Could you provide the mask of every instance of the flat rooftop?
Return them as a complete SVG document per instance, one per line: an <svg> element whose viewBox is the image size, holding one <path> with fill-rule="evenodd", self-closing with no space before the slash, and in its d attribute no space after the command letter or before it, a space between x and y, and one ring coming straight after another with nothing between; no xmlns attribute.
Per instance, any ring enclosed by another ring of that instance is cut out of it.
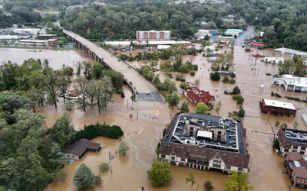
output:
<svg viewBox="0 0 307 191"><path fill-rule="evenodd" d="M279 101L273 100L264 99L265 106L279 107L280 108L289 109L296 110L296 109L292 103L283 102Z"/></svg>
<svg viewBox="0 0 307 191"><path fill-rule="evenodd" d="M281 129L283 133L286 140L287 141L289 141L295 143L307 145L307 131L298 130L292 129L285 129L283 128Z"/></svg>
<svg viewBox="0 0 307 191"><path fill-rule="evenodd" d="M290 55L296 54L297 55L303 55L307 56L307 52L297 50L293 49L283 48L278 48L273 50L275 51L273 52L277 52Z"/></svg>
<svg viewBox="0 0 307 191"><path fill-rule="evenodd" d="M216 150L228 151L241 154L245 154L244 147L242 137L242 129L241 122L231 119L226 118L222 118L218 116L214 116L198 114L194 113L181 113L176 115L175 120L167 137L165 141L167 143L174 143L186 145L194 145L203 148L218 149ZM221 131L225 139L224 141L218 141L213 139L211 132L212 130ZM191 126L199 128L194 137L186 136L187 132Z"/></svg>

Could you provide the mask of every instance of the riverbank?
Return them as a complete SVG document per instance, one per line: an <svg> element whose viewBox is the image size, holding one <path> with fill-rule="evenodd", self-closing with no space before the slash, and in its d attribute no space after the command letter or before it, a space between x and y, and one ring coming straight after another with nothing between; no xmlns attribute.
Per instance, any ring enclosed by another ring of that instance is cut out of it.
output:
<svg viewBox="0 0 307 191"><path fill-rule="evenodd" d="M54 50L72 50L76 51L80 49L74 48L60 48L62 47L58 48L40 47L29 47L13 46L1 46L0 44L0 48L11 48L26 49L45 49L49 50L47 49Z"/></svg>

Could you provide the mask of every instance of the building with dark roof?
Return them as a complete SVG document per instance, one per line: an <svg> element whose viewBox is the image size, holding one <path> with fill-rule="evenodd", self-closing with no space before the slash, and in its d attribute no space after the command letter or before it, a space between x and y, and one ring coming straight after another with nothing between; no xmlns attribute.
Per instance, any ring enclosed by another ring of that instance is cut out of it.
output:
<svg viewBox="0 0 307 191"><path fill-rule="evenodd" d="M214 116L191 113L177 113L174 117L169 127L166 132L160 147L159 158L165 159L173 165L182 166L204 170L217 169L227 173L232 170L248 172L249 155L245 145L246 143L246 131L243 126L242 122L236 120Z"/></svg>
<svg viewBox="0 0 307 191"><path fill-rule="evenodd" d="M210 94L208 92L201 90L200 90L196 87L192 87L188 89L185 89L183 92L183 93L190 101L196 104L202 102L206 104L211 104L215 101L215 97Z"/></svg>
<svg viewBox="0 0 307 191"><path fill-rule="evenodd" d="M306 149L307 145L307 131L306 131L291 129L280 128L280 129L277 134L277 137L279 141L280 145L280 149L279 151L281 156L286 156L288 152L297 152L304 155L307 155Z"/></svg>
<svg viewBox="0 0 307 191"><path fill-rule="evenodd" d="M84 138L77 141L73 144L68 147L68 148L63 151L64 154L65 152L66 158L73 159L80 159L86 152L90 150L91 151L96 151L99 149L100 145L100 143L94 143Z"/></svg>
<svg viewBox="0 0 307 191"><path fill-rule="evenodd" d="M292 184L294 185L292 186L303 188L307 188L307 156L303 156L302 154L295 152L288 152L287 151L285 164Z"/></svg>

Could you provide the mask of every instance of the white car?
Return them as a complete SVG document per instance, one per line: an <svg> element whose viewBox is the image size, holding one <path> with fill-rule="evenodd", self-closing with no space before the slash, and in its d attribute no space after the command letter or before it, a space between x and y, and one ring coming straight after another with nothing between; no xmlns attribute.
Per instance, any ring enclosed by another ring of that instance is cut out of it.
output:
<svg viewBox="0 0 307 191"><path fill-rule="evenodd" d="M147 95L151 93L148 91L144 93L146 94L144 95Z"/></svg>

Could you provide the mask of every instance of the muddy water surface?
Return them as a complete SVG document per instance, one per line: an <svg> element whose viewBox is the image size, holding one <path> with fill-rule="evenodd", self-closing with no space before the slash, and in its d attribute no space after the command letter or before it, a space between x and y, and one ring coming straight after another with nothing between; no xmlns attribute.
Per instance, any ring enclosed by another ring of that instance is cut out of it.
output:
<svg viewBox="0 0 307 191"><path fill-rule="evenodd" d="M44 190L49 191L57 190L68 191L77 190L73 183L73 175L80 164L84 163L88 165L94 174L102 177L104 186L96 187L91 190L105 190L109 191L126 190L141 190L141 186L145 186L145 190L176 190L180 191L191 190L203 190L203 184L206 179L211 179L216 190L224 190L223 183L227 180L227 176L217 171L206 172L194 169L194 173L198 183L191 188L185 184L184 178L189 174L189 168L171 166L173 181L166 186L155 188L150 185L146 172L151 166L152 161L156 158L155 149L157 144L162 137L162 131L170 121L171 117L179 110L177 105L173 110L166 104L161 104L142 102L132 103L130 99L131 90L124 85L125 99L118 95L114 95L114 103L110 104L107 110L99 114L95 108L90 110L85 113L79 110L70 111L76 130L83 129L84 124L89 125L97 122L120 125L126 134L122 137L131 147L126 156L117 156L113 153L118 149L119 141L103 137L96 138L92 141L101 143L103 149L98 153L87 153L80 161L75 161L70 165L66 165L64 169L67 173L67 179L61 183L52 183ZM271 148L273 137L273 132L277 132L279 128L274 126L275 121L286 122L291 129L296 119L300 124L298 129L307 130L307 126L300 115L307 110L305 104L281 98L271 97L271 92L277 92L283 96L306 97L306 93L286 92L280 87L271 85L272 76L267 76L266 73L277 74L278 70L276 65L266 64L246 53L242 47L235 47L235 59L234 59L237 84L240 89L245 100L243 107L247 113L243 121L244 126L247 130L248 151L250 155L250 181L257 191L267 190L272 191L278 190L286 191L290 182L286 174L282 173L284 169L282 164L285 159L276 155ZM215 96L216 102L221 101L220 112L212 111L212 115L227 117L229 112L236 111L240 109L231 97L222 93L226 89L232 89L236 84L224 84L220 82L212 82L209 77L211 64L201 55L195 56L184 56L184 60L190 59L193 64L198 64L199 68L194 77L183 73L184 78L189 82L194 82L196 78L200 80L199 88L209 92ZM59 68L64 64L73 64L76 60L89 59L80 51L69 51L69 57L66 51L47 52L43 57L35 57L38 53L29 53L25 50L15 49L4 50L0 49L0 57L15 62L20 62L31 57L43 59L50 58L51 67ZM295 117L285 117L263 114L260 110L259 102L260 98L266 98L290 102L300 109ZM53 125L55 121L64 112L64 104L60 102L58 110L51 106L41 108L41 113L47 116L46 120L49 127ZM103 162L108 162L108 156L109 152L116 157L111 162L112 172L99 172L98 166ZM190 111L195 112L195 106L182 96L182 92L178 86L178 92L181 96L179 107L184 100L189 103ZM265 50L259 52L273 56L272 50ZM160 76L161 81L167 77L161 72L157 72ZM261 82L265 84L264 90L259 89ZM20 58L16 58L16 55L24 55ZM54 56L59 60L54 62ZM301 189L291 188L292 191ZM251 68L257 69L253 72ZM132 120L128 117L132 115ZM138 62L134 64L143 64Z"/></svg>

